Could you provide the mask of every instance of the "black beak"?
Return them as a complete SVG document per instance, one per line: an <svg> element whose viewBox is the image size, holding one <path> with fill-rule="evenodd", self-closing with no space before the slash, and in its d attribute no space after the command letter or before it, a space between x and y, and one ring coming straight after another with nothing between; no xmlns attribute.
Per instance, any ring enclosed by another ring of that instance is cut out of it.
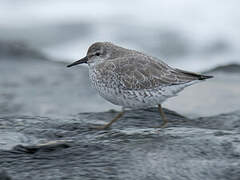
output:
<svg viewBox="0 0 240 180"><path fill-rule="evenodd" d="M76 61L66 67L71 67L79 64L86 63L87 63L88 59L87 55L86 57L83 58L77 61Z"/></svg>

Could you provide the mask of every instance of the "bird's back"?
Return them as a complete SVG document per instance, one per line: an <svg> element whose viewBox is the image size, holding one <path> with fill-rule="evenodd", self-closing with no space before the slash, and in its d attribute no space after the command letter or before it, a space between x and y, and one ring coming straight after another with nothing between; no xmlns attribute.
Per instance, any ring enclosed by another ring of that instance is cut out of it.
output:
<svg viewBox="0 0 240 180"><path fill-rule="evenodd" d="M99 83L103 83L106 87L111 88L116 87L122 89L129 90L133 90L152 89L158 87L162 87L183 84L188 83L192 81L198 80L202 80L212 77L210 76L206 76L199 74L194 73L172 68L166 64L161 61L158 61L151 57L140 54L141 55L116 58L111 60L105 61L96 65L92 70L95 73Z"/></svg>

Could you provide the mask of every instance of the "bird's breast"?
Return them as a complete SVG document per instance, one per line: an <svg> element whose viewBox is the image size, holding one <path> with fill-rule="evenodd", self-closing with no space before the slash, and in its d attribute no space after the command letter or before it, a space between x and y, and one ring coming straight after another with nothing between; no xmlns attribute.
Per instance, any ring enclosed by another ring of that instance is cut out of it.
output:
<svg viewBox="0 0 240 180"><path fill-rule="evenodd" d="M111 81L116 81L116 79L111 79L107 81L103 80L96 70L92 69L89 71L89 75L93 88L95 88L102 97L114 104L126 107L134 108L154 106L155 105L163 102L163 101L168 97L163 95L161 89L157 89L151 90L152 89L138 90L126 90L118 87L118 83L115 83Z"/></svg>

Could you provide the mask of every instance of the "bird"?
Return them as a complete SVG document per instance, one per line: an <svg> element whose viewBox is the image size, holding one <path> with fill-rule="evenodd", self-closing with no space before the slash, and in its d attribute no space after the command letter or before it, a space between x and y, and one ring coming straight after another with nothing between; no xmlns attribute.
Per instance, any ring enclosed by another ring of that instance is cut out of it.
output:
<svg viewBox="0 0 240 180"><path fill-rule="evenodd" d="M101 97L114 104L122 107L122 111L108 123L102 126L96 127L98 129L107 129L124 114L126 108L137 109L157 106L162 120L160 128L166 127L168 121L162 108L162 103L167 99L175 96L186 87L196 83L213 77L214 76L205 75L187 71L171 67L164 62L157 58L138 51L121 47L110 42L94 42L88 49L86 56L66 66L70 67L84 63L88 64L89 70L89 78L93 88L95 88Z"/></svg>

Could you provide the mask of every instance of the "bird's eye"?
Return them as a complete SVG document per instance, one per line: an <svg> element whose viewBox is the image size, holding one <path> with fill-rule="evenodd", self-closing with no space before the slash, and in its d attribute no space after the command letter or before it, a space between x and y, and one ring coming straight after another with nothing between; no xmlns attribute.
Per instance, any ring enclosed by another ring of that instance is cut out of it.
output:
<svg viewBox="0 0 240 180"><path fill-rule="evenodd" d="M100 53L98 52L97 51L96 56L100 56Z"/></svg>

